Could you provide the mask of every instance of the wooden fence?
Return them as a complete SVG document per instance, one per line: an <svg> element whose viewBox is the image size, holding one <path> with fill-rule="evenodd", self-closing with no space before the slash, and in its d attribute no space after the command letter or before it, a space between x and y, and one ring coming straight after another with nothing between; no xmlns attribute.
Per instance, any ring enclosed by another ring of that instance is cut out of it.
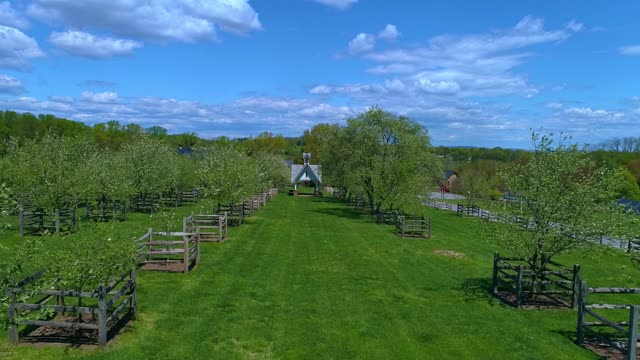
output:
<svg viewBox="0 0 640 360"><path fill-rule="evenodd" d="M84 292L65 290L33 290L29 287L44 275L43 270L21 281L14 287L7 290L7 296L10 301L8 308L8 332L10 344L18 344L20 340L20 326L41 328L39 327L74 329L91 330L97 332L97 343L101 346L105 345L110 335L114 335L117 328L128 315L135 319L137 303L136 299L137 287L135 269L120 276L109 285L101 285L94 291ZM43 310L55 313L46 320L32 319L34 315ZM34 340L41 340L40 336L34 335ZM78 302L78 306L70 305L73 301Z"/></svg>
<svg viewBox="0 0 640 360"><path fill-rule="evenodd" d="M376 214L376 222L380 224L386 224L391 225L396 224L398 219L397 219L399 215L402 215L402 212L398 209L380 209Z"/></svg>
<svg viewBox="0 0 640 360"><path fill-rule="evenodd" d="M201 195L200 189L195 189L191 190L185 190L181 192L181 197L182 203L197 203Z"/></svg>
<svg viewBox="0 0 640 360"><path fill-rule="evenodd" d="M188 233L194 233L198 235L200 242L223 242L227 237L227 219L226 215L210 214L195 214L192 211L190 216L184 218L183 223L183 232Z"/></svg>
<svg viewBox="0 0 640 360"><path fill-rule="evenodd" d="M456 212L458 216L473 216L480 217L481 213L480 212L480 208L476 205L469 205L457 204L457 207Z"/></svg>
<svg viewBox="0 0 640 360"><path fill-rule="evenodd" d="M349 205L354 207L357 209L363 209L367 206L366 205L365 199L359 196L353 196L349 198Z"/></svg>
<svg viewBox="0 0 640 360"><path fill-rule="evenodd" d="M162 203L160 194L139 194L135 196L130 199L130 208L137 212L148 213L154 213L158 211Z"/></svg>
<svg viewBox="0 0 640 360"><path fill-rule="evenodd" d="M48 212L40 208L28 207L23 203L19 215L19 236L32 235L42 235L46 233L56 233L60 232L73 231L77 230L78 219L77 218L77 208L74 206L62 209L56 209L52 212Z"/></svg>
<svg viewBox="0 0 640 360"><path fill-rule="evenodd" d="M424 238L431 239L431 219L423 216L398 215L396 223L396 235L403 237Z"/></svg>
<svg viewBox="0 0 640 360"><path fill-rule="evenodd" d="M197 233L175 232L153 232L152 228L149 228L148 232L137 240L139 262L143 270L151 270L187 273L195 268L199 262L200 252L200 247L199 236Z"/></svg>
<svg viewBox="0 0 640 360"><path fill-rule="evenodd" d="M227 215L227 226L241 226L244 221L244 207L243 203L227 204L222 204L218 203L215 213L219 215Z"/></svg>
<svg viewBox="0 0 640 360"><path fill-rule="evenodd" d="M587 294L607 294L611 295L640 294L640 288L612 288L608 287L594 288L587 287L586 282L582 281L579 288L579 301L577 328L577 341L578 345L584 345L590 340L594 340L596 344L605 344L622 352L627 360L637 360L638 325L640 305L618 304L588 304Z"/></svg>
<svg viewBox="0 0 640 360"><path fill-rule="evenodd" d="M270 200L274 199L277 195L279 190L277 189L279 188L271 188L267 191L269 199Z"/></svg>
<svg viewBox="0 0 640 360"><path fill-rule="evenodd" d="M98 222L119 221L123 221L127 220L127 206L126 201L102 198L91 201L86 201L86 219Z"/></svg>
<svg viewBox="0 0 640 360"><path fill-rule="evenodd" d="M514 257L501 257L497 251L494 255L492 289L493 294L516 307L520 307L526 303L543 303L573 307L577 305L580 266L576 264L572 269L552 261L547 261L547 266L542 272L541 278L534 281L534 271L526 259ZM534 299L535 295L539 299Z"/></svg>
<svg viewBox="0 0 640 360"><path fill-rule="evenodd" d="M182 206L183 202L183 198L182 197L183 195L182 191L169 190L169 191L162 192L161 198L161 202L164 207L178 207Z"/></svg>
<svg viewBox="0 0 640 360"><path fill-rule="evenodd" d="M453 210L453 204L445 202L440 202L433 200L428 200L423 203L426 205L437 209L451 211Z"/></svg>

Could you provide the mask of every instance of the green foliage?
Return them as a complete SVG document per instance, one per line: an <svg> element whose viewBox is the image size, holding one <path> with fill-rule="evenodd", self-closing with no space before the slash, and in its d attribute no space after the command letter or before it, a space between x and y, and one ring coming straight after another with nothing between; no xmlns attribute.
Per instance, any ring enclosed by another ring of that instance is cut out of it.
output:
<svg viewBox="0 0 640 360"><path fill-rule="evenodd" d="M633 200L640 200L640 188L634 175L628 170L624 169L619 169L620 177L624 179L619 188L616 194L618 198L625 198Z"/></svg>
<svg viewBox="0 0 640 360"><path fill-rule="evenodd" d="M488 224L489 236L503 247L528 260L535 271L541 272L549 260L559 254L574 249L586 246L604 234L610 234L621 219L619 209L612 207L616 197L616 190L623 180L619 172L603 166L596 165L589 157L585 149L573 144L566 144L567 138L562 138L554 142L553 135L540 135L534 133L532 137L535 149L528 161L513 163L500 173L506 188L519 200L512 206L507 206L503 211L507 214L506 223ZM605 219L601 214L608 214Z"/></svg>
<svg viewBox="0 0 640 360"><path fill-rule="evenodd" d="M420 202L419 195L426 196L430 189L436 184L442 173L442 165L431 150L430 138L426 129L411 119L386 112L381 109L375 108L348 120L345 127L335 126L325 130L327 140L320 152L322 161L324 182L345 188L355 194L366 196L372 213L383 207L410 206Z"/></svg>
<svg viewBox="0 0 640 360"><path fill-rule="evenodd" d="M140 195L161 193L171 187L172 181L175 181L175 152L165 143L145 135L141 134L131 142L124 145L118 155L122 158L115 161L124 166L125 176L130 182L135 193Z"/></svg>
<svg viewBox="0 0 640 360"><path fill-rule="evenodd" d="M22 245L15 250L15 255L0 262L0 319L5 320L6 310L10 300L5 296L7 288L15 286L18 282L39 271L43 271L43 275L24 289L28 291L20 296L25 299L39 291L46 290L95 291L102 284L107 285L120 275L135 268L137 261L135 244L123 229L117 229L115 222L105 224L96 224L93 232L85 232L69 236L65 240L63 247L53 249L45 245L54 238L34 238L26 239ZM46 313L36 313L35 316L46 316Z"/></svg>
<svg viewBox="0 0 640 360"><path fill-rule="evenodd" d="M49 132L38 141L34 140L27 140L23 143L12 142L6 157L6 172L10 187L20 194L26 194L26 198L34 205L49 210L70 206L74 206L78 200L88 194L92 189L93 183L91 178L93 165L98 159L98 150L94 142L86 137L65 137Z"/></svg>
<svg viewBox="0 0 640 360"><path fill-rule="evenodd" d="M216 202L227 203L237 202L267 188L284 184L287 178L287 169L283 161L277 155L258 152L251 156L229 144L215 144L215 145L197 149L196 153L197 167L195 172L204 191L205 196Z"/></svg>

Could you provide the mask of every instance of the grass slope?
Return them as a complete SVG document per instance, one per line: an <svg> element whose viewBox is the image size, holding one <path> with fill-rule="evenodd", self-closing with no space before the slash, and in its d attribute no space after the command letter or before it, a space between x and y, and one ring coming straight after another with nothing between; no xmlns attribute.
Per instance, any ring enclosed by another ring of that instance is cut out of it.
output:
<svg viewBox="0 0 640 360"><path fill-rule="evenodd" d="M450 213L429 210L434 222L433 240L400 239L394 235L391 226L375 225L372 219L333 200L280 195L246 225L231 232L232 239L222 244L202 244L201 264L189 275L143 272L139 276L139 317L130 328L110 342L105 349L85 350L59 346L7 346L5 332L0 332L0 359L83 357L102 359L288 359L292 358L333 359L409 359L413 358L470 359L595 359L593 354L573 344L576 313L570 310L517 310L504 306L488 295L493 247L478 238L479 224L473 220L459 218ZM639 275L619 253L591 255L577 254L560 259L566 263L581 262L585 275L605 284L629 284L629 277ZM146 215L137 215L132 221L121 224L139 232L144 232ZM463 259L433 254L435 250L451 250L466 254Z"/></svg>

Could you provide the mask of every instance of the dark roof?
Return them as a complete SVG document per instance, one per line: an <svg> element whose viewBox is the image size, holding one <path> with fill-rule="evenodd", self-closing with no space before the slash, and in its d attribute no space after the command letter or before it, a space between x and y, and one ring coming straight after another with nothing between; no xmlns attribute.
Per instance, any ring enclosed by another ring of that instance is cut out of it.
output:
<svg viewBox="0 0 640 360"><path fill-rule="evenodd" d="M638 201L633 200L624 198L622 198L617 201L617 203L621 205L627 210L632 210L638 213L640 213L640 202Z"/></svg>
<svg viewBox="0 0 640 360"><path fill-rule="evenodd" d="M458 174L453 170L446 170L445 169L444 174L445 179L449 179L451 176L456 175Z"/></svg>

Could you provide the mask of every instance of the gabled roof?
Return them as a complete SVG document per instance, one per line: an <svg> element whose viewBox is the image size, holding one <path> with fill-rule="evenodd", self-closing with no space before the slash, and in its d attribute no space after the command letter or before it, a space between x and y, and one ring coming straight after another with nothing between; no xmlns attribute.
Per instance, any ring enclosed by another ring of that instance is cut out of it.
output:
<svg viewBox="0 0 640 360"><path fill-rule="evenodd" d="M457 177L457 173L453 170L446 170L445 169L444 174L445 179L449 179L451 176L456 175Z"/></svg>
<svg viewBox="0 0 640 360"><path fill-rule="evenodd" d="M320 184L322 181L321 169L319 165L312 165L308 164L302 165L298 165L294 164L291 168L291 183L293 184L298 182L301 180L309 180L316 181Z"/></svg>

